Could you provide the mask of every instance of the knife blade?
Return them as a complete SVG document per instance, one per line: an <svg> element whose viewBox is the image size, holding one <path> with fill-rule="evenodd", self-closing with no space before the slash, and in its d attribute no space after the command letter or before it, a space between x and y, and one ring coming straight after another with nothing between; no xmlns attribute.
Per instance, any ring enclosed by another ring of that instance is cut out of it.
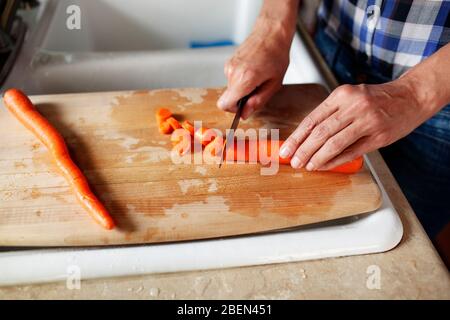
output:
<svg viewBox="0 0 450 320"><path fill-rule="evenodd" d="M222 165L224 160L225 152L227 143L233 139L234 139L234 133L238 126L242 113L244 107L251 95L251 94L248 95L240 99L237 103L237 110L234 118L230 128L228 131L221 153L221 160L219 164L220 169Z"/></svg>

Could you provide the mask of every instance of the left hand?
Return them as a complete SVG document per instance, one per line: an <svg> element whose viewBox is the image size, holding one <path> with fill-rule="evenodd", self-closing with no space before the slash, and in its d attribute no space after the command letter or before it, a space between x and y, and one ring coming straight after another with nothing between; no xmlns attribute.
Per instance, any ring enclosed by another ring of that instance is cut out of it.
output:
<svg viewBox="0 0 450 320"><path fill-rule="evenodd" d="M406 81L399 79L388 83L376 85L342 85L335 90L315 109L305 118L285 142L280 151L280 155L284 158L292 156L291 167L300 168L306 166L306 170L326 170L352 160L366 153L388 145L407 135L422 123L432 116L426 107L420 105L412 86Z"/></svg>

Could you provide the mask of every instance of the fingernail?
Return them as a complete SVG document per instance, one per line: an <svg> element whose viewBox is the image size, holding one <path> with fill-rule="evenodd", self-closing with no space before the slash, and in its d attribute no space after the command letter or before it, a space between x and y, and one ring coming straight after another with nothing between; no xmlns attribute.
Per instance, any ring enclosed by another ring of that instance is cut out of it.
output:
<svg viewBox="0 0 450 320"><path fill-rule="evenodd" d="M291 165L293 168L297 168L300 164L300 159L299 161L298 157L294 157L291 161Z"/></svg>
<svg viewBox="0 0 450 320"><path fill-rule="evenodd" d="M289 153L289 148L286 146L282 146L280 150L279 154L281 158L286 158L288 157L290 152Z"/></svg>
<svg viewBox="0 0 450 320"><path fill-rule="evenodd" d="M218 107L222 109L226 108L228 100L228 99L226 91L219 99L217 102Z"/></svg>
<svg viewBox="0 0 450 320"><path fill-rule="evenodd" d="M314 169L315 168L313 163L311 162L309 162L306 166L306 170L309 171L313 171Z"/></svg>

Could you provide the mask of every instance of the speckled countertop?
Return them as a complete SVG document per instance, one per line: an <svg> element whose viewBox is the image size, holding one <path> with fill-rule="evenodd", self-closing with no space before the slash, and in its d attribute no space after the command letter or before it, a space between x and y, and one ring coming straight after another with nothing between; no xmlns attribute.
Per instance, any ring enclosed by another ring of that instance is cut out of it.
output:
<svg viewBox="0 0 450 320"><path fill-rule="evenodd" d="M396 209L400 215L404 228L404 236L401 242L395 249L384 253L281 264L205 271L150 275L128 278L117 278L82 281L80 289L68 290L65 282L38 285L6 287L0 288L0 299L196 299L314 299L318 298L331 299L405 299L450 299L450 274L437 253L385 164L377 152L370 155L371 161ZM376 268L379 272L379 286L373 286L371 268Z"/></svg>

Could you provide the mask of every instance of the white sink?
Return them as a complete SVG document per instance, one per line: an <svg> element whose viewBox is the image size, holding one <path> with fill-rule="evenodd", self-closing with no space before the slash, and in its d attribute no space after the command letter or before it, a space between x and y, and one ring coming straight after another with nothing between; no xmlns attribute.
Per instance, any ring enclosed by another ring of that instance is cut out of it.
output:
<svg viewBox="0 0 450 320"><path fill-rule="evenodd" d="M48 0L38 14L39 20L33 33L29 35L12 73L2 88L20 87L30 94L40 94L180 87L212 87L226 85L222 66L235 47L231 46L195 49L190 48L191 41L212 42L227 40L240 44L249 32L261 5L261 0L192 0L188 1L176 0L101 0L65 1ZM0 249L0 285L61 280L68 276L67 269L74 265L82 269L83 279L99 277L238 266L322 258L384 251L393 248L402 238L402 224L382 187L383 205L378 211L360 216L296 229L292 231L225 239L166 244L90 249L61 249L25 250ZM300 38L296 34L291 51L291 62L284 83L325 83ZM69 4L79 4L82 17L81 31L70 31L65 28L66 9Z"/></svg>
<svg viewBox="0 0 450 320"><path fill-rule="evenodd" d="M222 1L200 0L143 0L60 0L48 32L42 44L43 50L69 52L97 52L142 51L188 49L193 42L214 42L227 40L237 44L243 41L251 29L261 6L262 0L232 0ZM66 28L66 22L68 15L65 10L71 5L78 5L81 11L81 29L73 31Z"/></svg>
<svg viewBox="0 0 450 320"><path fill-rule="evenodd" d="M4 88L19 86L31 94L132 90L147 88L200 87L214 87L227 85L223 72L223 66L234 50L236 46L228 46L194 49L190 49L190 43L194 41L207 43L228 40L236 44L241 43L249 33L261 6L261 0L236 0L232 1L192 0L188 2L180 0L134 0L62 1L49 0L40 14L42 18L29 38ZM292 61L285 79L285 83L321 82L321 78L305 48L296 36L291 52ZM81 30L70 30L66 28L67 7L75 3L79 4L81 11ZM179 8L183 8L181 15Z"/></svg>

